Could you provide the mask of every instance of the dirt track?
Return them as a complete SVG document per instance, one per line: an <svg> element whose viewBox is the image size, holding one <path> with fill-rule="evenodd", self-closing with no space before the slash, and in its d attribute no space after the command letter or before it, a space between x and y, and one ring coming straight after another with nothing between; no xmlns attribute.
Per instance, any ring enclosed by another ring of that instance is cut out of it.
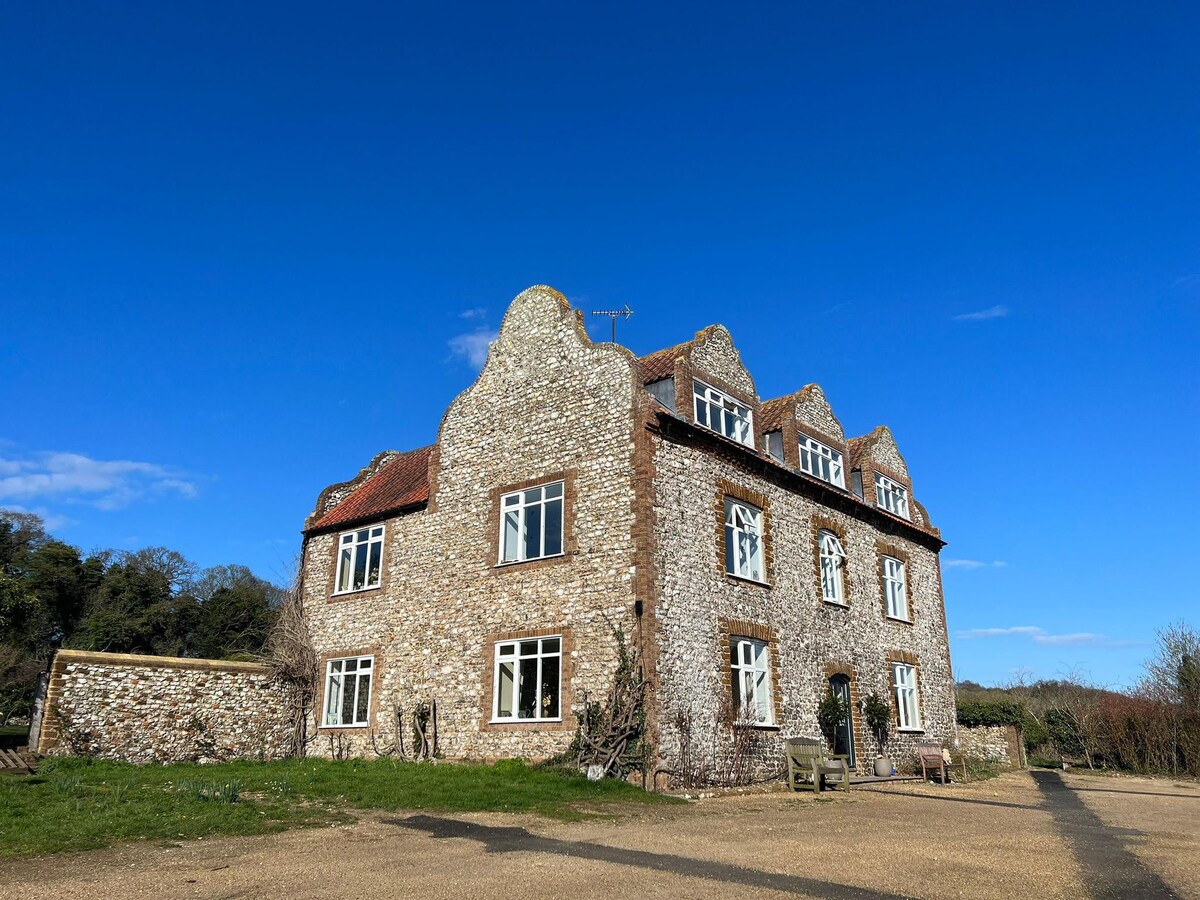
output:
<svg viewBox="0 0 1200 900"><path fill-rule="evenodd" d="M142 844L75 855L0 863L0 895L9 898L228 898L547 897L807 897L882 900L899 896L1038 898L1042 897L1200 897L1200 787L1193 783L1038 772L1009 774L997 780L966 786L900 785L813 797L775 793L705 800L684 808L642 810L620 819L564 824L533 817L399 813L365 815L358 824L254 838L207 839L176 846Z"/></svg>

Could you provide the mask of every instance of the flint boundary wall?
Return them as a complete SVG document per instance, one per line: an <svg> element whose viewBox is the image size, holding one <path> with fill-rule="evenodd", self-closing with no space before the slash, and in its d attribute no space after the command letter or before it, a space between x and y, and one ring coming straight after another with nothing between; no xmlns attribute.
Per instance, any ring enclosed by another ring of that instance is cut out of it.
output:
<svg viewBox="0 0 1200 900"><path fill-rule="evenodd" d="M60 650L52 663L36 750L41 755L81 755L140 763L163 763L183 761L212 762L237 758L277 758L287 754L290 716L284 691L272 682L269 667L256 663Z"/></svg>
<svg viewBox="0 0 1200 900"><path fill-rule="evenodd" d="M1024 767L1026 763L1021 736L1016 726L986 726L968 727L960 725L958 731L961 753L967 757L1001 764L1013 767Z"/></svg>

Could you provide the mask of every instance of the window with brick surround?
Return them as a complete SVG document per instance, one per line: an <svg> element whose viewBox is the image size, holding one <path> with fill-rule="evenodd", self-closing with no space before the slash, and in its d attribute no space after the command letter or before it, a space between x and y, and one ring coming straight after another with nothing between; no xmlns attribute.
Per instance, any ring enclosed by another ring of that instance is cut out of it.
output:
<svg viewBox="0 0 1200 900"><path fill-rule="evenodd" d="M365 727L369 724L373 666L373 656L329 659L326 667L324 715L322 721L323 727Z"/></svg>
<svg viewBox="0 0 1200 900"><path fill-rule="evenodd" d="M907 601L905 564L902 560L884 555L882 559L882 575L885 599L886 615L892 618L906 620L910 619Z"/></svg>
<svg viewBox="0 0 1200 900"><path fill-rule="evenodd" d="M562 555L563 551L563 512L564 481L559 481L501 495L500 500L500 563L518 562Z"/></svg>
<svg viewBox="0 0 1200 900"><path fill-rule="evenodd" d="M761 510L749 504L731 497L725 497L725 550L726 570L729 574L758 581L764 581L762 528L763 515Z"/></svg>
<svg viewBox="0 0 1200 900"><path fill-rule="evenodd" d="M693 380L694 391L696 422L701 425L740 443L753 448L754 442L751 409L728 395L698 380Z"/></svg>
<svg viewBox="0 0 1200 900"><path fill-rule="evenodd" d="M845 604L843 572L845 564L845 553L836 535L829 530L820 530L818 537L819 541L822 596L824 600L832 603Z"/></svg>
<svg viewBox="0 0 1200 900"><path fill-rule="evenodd" d="M340 534L335 588L335 593L343 593L379 587L381 578L381 562L384 532L384 526L380 525Z"/></svg>
<svg viewBox="0 0 1200 900"><path fill-rule="evenodd" d="M561 717L560 705L561 685L562 636L554 636L498 642L495 646L495 664L492 713L494 722L545 721L559 721Z"/></svg>
<svg viewBox="0 0 1200 900"><path fill-rule="evenodd" d="M738 721L768 726L773 723L773 703L771 693L768 646L764 641L735 637L730 641L732 700Z"/></svg>
<svg viewBox="0 0 1200 900"><path fill-rule="evenodd" d="M910 518L908 503L908 492L906 488L892 479L876 471L875 476L876 502L877 506L893 514L906 519Z"/></svg>
<svg viewBox="0 0 1200 900"><path fill-rule="evenodd" d="M845 488L842 453L814 439L801 435L799 439L800 469L805 472L843 489Z"/></svg>
<svg viewBox="0 0 1200 900"><path fill-rule="evenodd" d="M906 663L894 663L892 669L898 720L900 730L920 730L921 726L916 667Z"/></svg>

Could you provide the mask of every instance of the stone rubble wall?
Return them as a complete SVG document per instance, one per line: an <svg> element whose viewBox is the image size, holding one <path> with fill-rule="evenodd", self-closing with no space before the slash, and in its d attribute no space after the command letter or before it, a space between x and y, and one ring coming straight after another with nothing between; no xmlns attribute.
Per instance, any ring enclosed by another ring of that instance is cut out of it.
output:
<svg viewBox="0 0 1200 900"><path fill-rule="evenodd" d="M41 755L85 755L137 763L163 763L183 761L210 762L236 758L277 758L286 754L289 716L285 693L272 683L267 666L251 663L61 650L52 663L37 751Z"/></svg>
<svg viewBox="0 0 1200 900"><path fill-rule="evenodd" d="M1019 730L1014 726L980 726L972 727L958 726L959 750L966 758L998 763L1014 767L1024 766Z"/></svg>

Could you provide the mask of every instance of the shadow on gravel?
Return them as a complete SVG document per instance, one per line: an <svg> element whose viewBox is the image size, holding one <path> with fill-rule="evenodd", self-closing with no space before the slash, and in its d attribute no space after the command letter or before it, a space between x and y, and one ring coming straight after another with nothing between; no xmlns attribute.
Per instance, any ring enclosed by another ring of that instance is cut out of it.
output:
<svg viewBox="0 0 1200 900"><path fill-rule="evenodd" d="M989 806L1030 811L1039 811L1042 807L1035 805L1022 804L1004 801L975 798L946 796L946 795L923 793L919 794L899 792L885 789L863 788L862 791L888 796L896 796L919 800L927 800Z"/></svg>
<svg viewBox="0 0 1200 900"><path fill-rule="evenodd" d="M1040 790L1057 827L1067 842L1081 869L1086 886L1094 900L1116 898L1179 898L1158 875L1147 868L1125 845L1122 835L1133 837L1141 833L1135 830L1111 828L1089 809L1057 772L1050 771L1032 771L1032 775Z"/></svg>
<svg viewBox="0 0 1200 900"><path fill-rule="evenodd" d="M1122 790L1118 789L1089 787L1072 787L1071 790L1078 792L1091 792L1121 794L1127 794L1137 796L1149 796L1200 801L1200 795L1183 794L1143 791Z"/></svg>
<svg viewBox="0 0 1200 900"><path fill-rule="evenodd" d="M384 819L385 823L424 832L435 838L457 838L478 841L490 853L537 852L637 867L654 871L835 900L898 900L906 896L833 883L805 877L774 873L695 858L628 849L577 841L567 841L536 835L521 827L494 827L458 820L415 814L405 819Z"/></svg>

